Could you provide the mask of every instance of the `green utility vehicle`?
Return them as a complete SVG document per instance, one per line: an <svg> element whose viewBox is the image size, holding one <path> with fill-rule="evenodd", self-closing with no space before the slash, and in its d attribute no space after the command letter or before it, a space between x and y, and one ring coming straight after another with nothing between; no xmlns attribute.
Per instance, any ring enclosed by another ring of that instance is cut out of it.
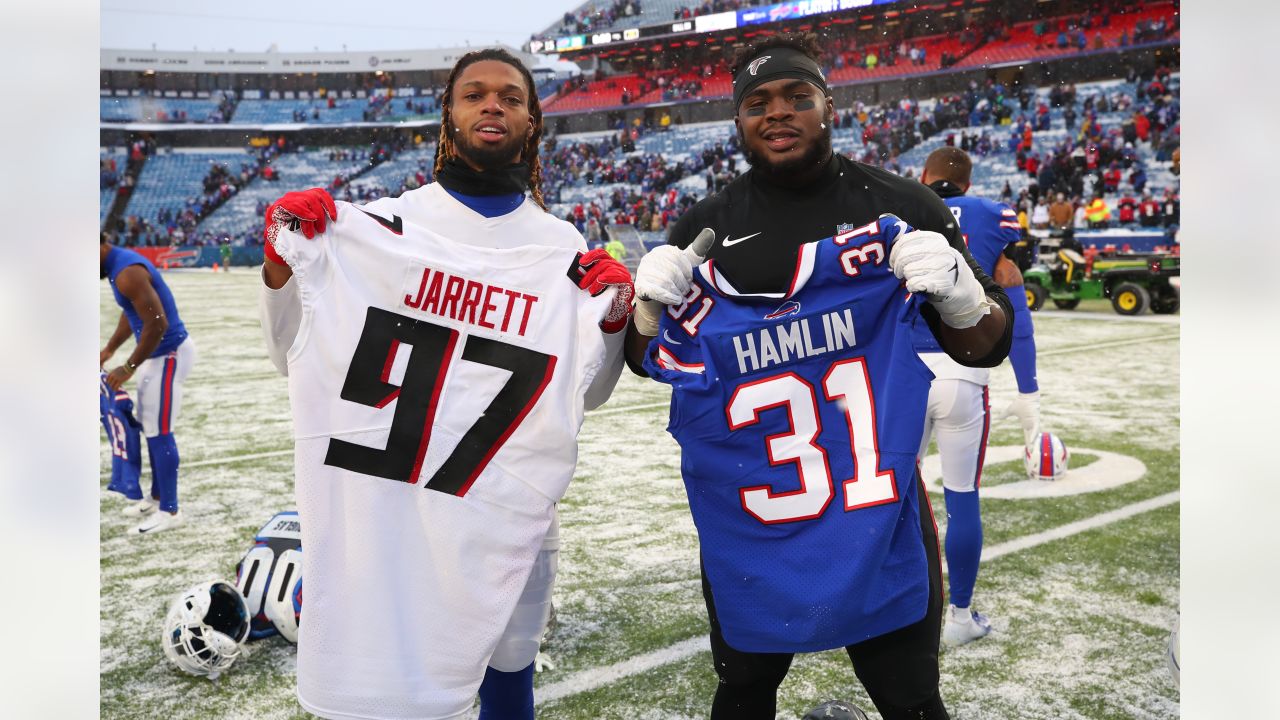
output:
<svg viewBox="0 0 1280 720"><path fill-rule="evenodd" d="M1155 314L1175 313L1179 309L1180 291L1179 255L1165 253L1097 253L1091 250L1084 254L1072 249L1060 248L1023 272L1028 304L1031 310L1038 310L1050 299L1058 309L1074 309L1082 299L1109 298L1115 312L1124 315L1138 315L1150 308Z"/></svg>

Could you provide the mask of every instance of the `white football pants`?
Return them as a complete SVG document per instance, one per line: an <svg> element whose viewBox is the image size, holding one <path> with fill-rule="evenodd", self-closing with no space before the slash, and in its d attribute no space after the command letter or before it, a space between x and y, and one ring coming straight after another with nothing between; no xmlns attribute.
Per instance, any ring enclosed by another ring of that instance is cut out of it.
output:
<svg viewBox="0 0 1280 720"><path fill-rule="evenodd" d="M979 487L990 427L990 412L987 386L959 379L935 379L931 384L925 421L918 457L923 458L927 452L931 436L936 429L938 450L941 457L943 484L946 489L958 492L971 492Z"/></svg>

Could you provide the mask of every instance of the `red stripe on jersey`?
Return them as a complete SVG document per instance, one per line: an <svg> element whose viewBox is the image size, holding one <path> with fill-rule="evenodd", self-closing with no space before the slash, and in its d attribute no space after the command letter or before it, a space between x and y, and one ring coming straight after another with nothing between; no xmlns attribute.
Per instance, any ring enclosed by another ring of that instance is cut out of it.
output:
<svg viewBox="0 0 1280 720"><path fill-rule="evenodd" d="M393 338L380 377L381 382L385 383L389 383L390 372L394 362L400 342ZM401 388L397 387L374 406L377 408L383 408L398 397Z"/></svg>
<svg viewBox="0 0 1280 720"><path fill-rule="evenodd" d="M985 454L988 444L990 424L990 415L989 390L987 386L983 386L982 400L983 402L983 427L976 467L974 487L976 491L980 486L982 474L982 470L985 462Z"/></svg>
<svg viewBox="0 0 1280 720"><path fill-rule="evenodd" d="M444 382L452 361L459 334L456 330L451 330L443 354L441 363L431 395L424 423L420 444L415 462L408 479L409 484L417 484L425 457L434 423L434 418Z"/></svg>
<svg viewBox="0 0 1280 720"><path fill-rule="evenodd" d="M171 430L171 418L173 383L176 367L176 355L172 352L166 357L161 390L160 434L169 434Z"/></svg>
<svg viewBox="0 0 1280 720"><path fill-rule="evenodd" d="M457 493L458 497L464 496L486 466L515 430L523 421L535 405L551 381L553 376L557 359L553 354L549 359L544 376L539 386L512 422L507 427L501 436L491 446L488 451L459 489Z"/></svg>
<svg viewBox="0 0 1280 720"><path fill-rule="evenodd" d="M660 344L658 345L657 359L659 366L665 369L691 373L705 373L705 365L702 363L683 363L669 350Z"/></svg>

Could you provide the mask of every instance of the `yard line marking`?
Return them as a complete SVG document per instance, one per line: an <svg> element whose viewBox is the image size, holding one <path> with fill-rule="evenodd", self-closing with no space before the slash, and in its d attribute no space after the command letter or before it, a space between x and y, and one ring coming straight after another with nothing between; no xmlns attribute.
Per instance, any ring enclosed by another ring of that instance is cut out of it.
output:
<svg viewBox="0 0 1280 720"><path fill-rule="evenodd" d="M218 465L265 458L275 457L292 454L293 449L231 456L182 463L181 467L185 469L207 466ZM585 417L590 417L642 410L664 408L669 407L669 402L659 402L646 404L627 406L585 412ZM105 471L100 471L100 478L110 477L111 471L108 467Z"/></svg>
<svg viewBox="0 0 1280 720"><path fill-rule="evenodd" d="M248 454L181 463L181 469L227 464L244 461L290 455L294 453L293 449ZM100 478L106 478L112 476L109 468L100 473Z"/></svg>
<svg viewBox="0 0 1280 720"><path fill-rule="evenodd" d="M996 545L983 550L981 562L986 562L1002 556L1072 536L1178 502L1180 498L1180 491L1175 491L1106 512L1061 526Z"/></svg>
<svg viewBox="0 0 1280 720"><path fill-rule="evenodd" d="M595 689L633 675L651 670L663 665L680 661L700 652L710 651L709 636L701 635L674 644L670 646L604 667L585 670L558 682L535 688L535 704L539 705ZM1141 501L1061 526L993 546L984 549L980 562L985 563L1000 557L1066 538L1178 502L1180 498L1180 490Z"/></svg>
<svg viewBox="0 0 1280 720"><path fill-rule="evenodd" d="M664 665L680 661L698 653L710 650L709 636L701 635L674 644L668 647L602 667L585 670L562 681L535 688L535 704L543 704L592 690L630 676L639 674Z"/></svg>
<svg viewBox="0 0 1280 720"><path fill-rule="evenodd" d="M589 411L585 413L585 417L591 417L615 414L625 412L640 410L665 408L669 407L669 401L662 402L602 409L598 410Z"/></svg>
<svg viewBox="0 0 1280 720"><path fill-rule="evenodd" d="M1148 336L1084 345L1078 345L1039 351L1038 356L1047 356L1099 349L1103 349L1152 342L1180 339L1180 333Z"/></svg>

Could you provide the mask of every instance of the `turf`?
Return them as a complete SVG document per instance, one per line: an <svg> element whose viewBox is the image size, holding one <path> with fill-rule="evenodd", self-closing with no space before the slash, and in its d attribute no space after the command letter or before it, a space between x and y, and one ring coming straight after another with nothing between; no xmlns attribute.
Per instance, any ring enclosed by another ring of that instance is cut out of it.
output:
<svg viewBox="0 0 1280 720"><path fill-rule="evenodd" d="M294 700L294 647L277 637L251 644L252 653L216 682L186 676L164 659L158 638L166 604L177 592L206 577L230 578L255 529L276 511L292 507L291 427L286 384L267 361L256 318L257 272L179 271L166 274L199 352L175 429L183 460L180 489L186 524L157 536L127 537L122 498L101 488L101 715L114 718L288 718L305 716ZM556 591L557 622L545 649L557 666L537 676L540 718L675 720L706 717L716 681L705 645L706 618L697 579L697 541L679 477L679 450L666 432L665 387L625 374L609 404L589 416L582 430L579 469L560 507L562 547ZM1174 503L1076 534L1067 534L983 562L975 596L975 605L993 620L992 636L942 654L942 692L953 717L965 720L1175 718L1179 699L1164 663L1164 645L1179 605L1178 504ZM1135 456L1148 470L1137 480L1108 490L1064 497L1011 500L983 498L986 549L1176 491L1179 484L1179 316L1120 318L1101 305L1069 311L1035 314L1044 423L1070 446ZM798 656L780 693L778 718L796 718L825 698L852 699L876 716L841 651ZM991 402L997 414L1015 395L1012 373L1007 366L992 371ZM984 488L1021 480L1019 462L989 464ZM1017 445L1022 439L1016 420L994 422L991 445ZM102 338L114 328L118 313L104 282L100 305ZM1071 459L1075 468L1098 460L1084 450ZM941 530L947 525L940 495L933 495ZM110 459L103 441L102 466Z"/></svg>

